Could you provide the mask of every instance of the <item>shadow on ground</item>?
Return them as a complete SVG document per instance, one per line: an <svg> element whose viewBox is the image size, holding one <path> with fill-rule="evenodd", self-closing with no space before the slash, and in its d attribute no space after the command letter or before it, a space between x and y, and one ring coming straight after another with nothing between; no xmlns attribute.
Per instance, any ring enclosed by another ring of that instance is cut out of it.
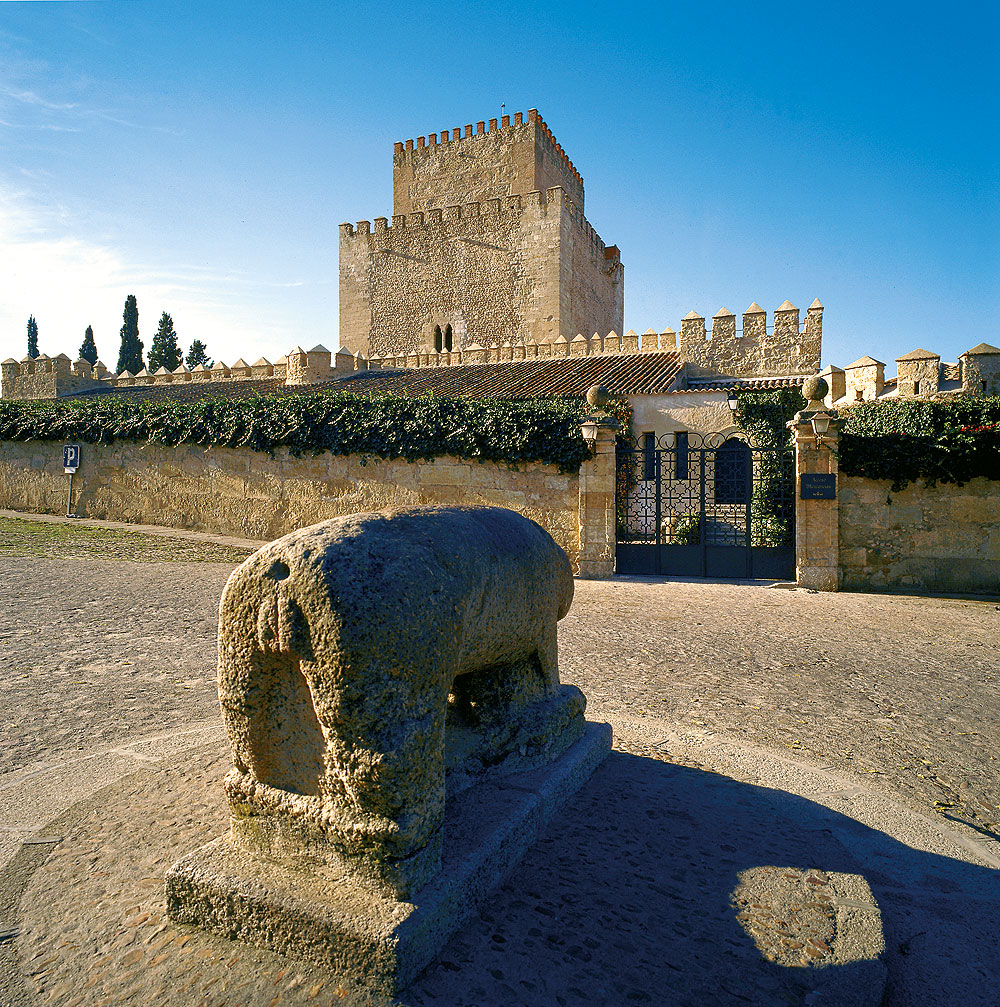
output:
<svg viewBox="0 0 1000 1007"><path fill-rule="evenodd" d="M652 759L613 752L506 881L446 945L438 959L399 998L404 1007L564 1007L792 1005L838 1007L884 1002L892 1007L951 1005L995 1007L1000 968L1000 942L994 925L1000 900L1000 872L919 851L804 798ZM179 934L163 923L163 874L179 856L223 832L227 818L220 785L229 757L215 744L171 766L143 771L85 800L55 823L65 840L17 880L24 933L8 966L28 976L20 1003L72 1005L146 1003L169 1007L205 1002L217 1007L373 1003L315 969L186 928ZM778 879L804 871L862 875L880 906L886 946L885 966L863 961L842 965L791 967L766 959L737 918L732 896L748 871L760 878L768 866L795 870L770 873Z"/></svg>
<svg viewBox="0 0 1000 1007"><path fill-rule="evenodd" d="M559 816L479 917L452 939L436 962L402 996L404 1004L605 1005L824 1004L880 1003L879 968L864 963L789 968L766 960L737 919L732 897L741 873L768 865L863 875L881 908L889 974L886 1004L931 1004L995 1005L1000 971L1000 943L992 925L1000 899L1000 872L917 851L812 801L705 772L614 751L580 794Z"/></svg>

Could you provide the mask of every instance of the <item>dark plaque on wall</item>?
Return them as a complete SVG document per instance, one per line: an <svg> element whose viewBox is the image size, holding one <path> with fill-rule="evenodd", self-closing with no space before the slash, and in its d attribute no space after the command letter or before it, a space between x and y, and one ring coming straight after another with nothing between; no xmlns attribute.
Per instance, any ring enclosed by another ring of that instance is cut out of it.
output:
<svg viewBox="0 0 1000 1007"><path fill-rule="evenodd" d="M836 474L804 473L800 477L800 498L804 500L831 500L836 499Z"/></svg>

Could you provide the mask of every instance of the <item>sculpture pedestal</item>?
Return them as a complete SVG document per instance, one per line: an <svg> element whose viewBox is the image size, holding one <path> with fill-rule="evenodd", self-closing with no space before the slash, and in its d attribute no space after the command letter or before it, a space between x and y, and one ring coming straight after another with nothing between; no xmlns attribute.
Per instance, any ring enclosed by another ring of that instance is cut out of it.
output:
<svg viewBox="0 0 1000 1007"><path fill-rule="evenodd" d="M337 880L254 857L235 848L227 835L181 859L166 876L168 913L175 922L194 924L209 931L329 968L343 984L361 986L391 997L404 989L436 956L448 939L513 869L562 805L582 786L611 749L611 726L588 722L583 737L557 759L540 769L508 775L465 789L446 803L442 840L442 871L409 901L395 901L346 878Z"/></svg>

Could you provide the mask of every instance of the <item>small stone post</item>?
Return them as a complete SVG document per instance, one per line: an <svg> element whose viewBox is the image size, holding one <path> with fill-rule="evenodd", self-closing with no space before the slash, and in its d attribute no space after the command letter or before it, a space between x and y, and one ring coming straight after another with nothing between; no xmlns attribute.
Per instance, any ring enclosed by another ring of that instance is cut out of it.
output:
<svg viewBox="0 0 1000 1007"><path fill-rule="evenodd" d="M595 454L580 467L579 508L580 548L578 577L582 579L598 579L612 576L615 571L616 553L615 477L616 471L616 446L615 435L620 424L605 412L609 397L607 390L594 385L587 393L587 399L593 410L582 425L583 436Z"/></svg>
<svg viewBox="0 0 1000 1007"><path fill-rule="evenodd" d="M795 453L795 528L796 582L798 586L824 591L837 591L839 587L839 519L837 491L832 499L801 499L802 476L812 474L834 475L835 486L839 468L837 452L839 437L839 420L835 411L825 409L822 399L828 394L828 383L820 377L811 377L804 382L802 391L808 402L806 409L799 412L787 426L792 430ZM812 421L817 415L830 417L829 428L820 438L816 435Z"/></svg>

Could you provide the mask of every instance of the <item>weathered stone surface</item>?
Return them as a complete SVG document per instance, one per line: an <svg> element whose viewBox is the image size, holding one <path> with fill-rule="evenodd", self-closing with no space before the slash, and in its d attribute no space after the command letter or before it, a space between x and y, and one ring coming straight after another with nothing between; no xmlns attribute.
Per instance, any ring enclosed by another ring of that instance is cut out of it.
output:
<svg viewBox="0 0 1000 1007"><path fill-rule="evenodd" d="M505 343L573 338L577 333L621 331L623 314L623 269L617 247L604 243L584 216L584 182L535 110L524 119L474 134L430 134L428 144L397 145L393 160L394 216L340 226L340 340L370 356L433 351L444 333L452 332L451 349L466 351L471 344L496 348Z"/></svg>
<svg viewBox="0 0 1000 1007"><path fill-rule="evenodd" d="M566 555L538 525L501 508L415 508L392 512L355 515L298 531L260 550L233 574L223 595L220 612L219 693L236 767L227 780L235 842L249 851L299 862L337 877L345 873L407 896L439 870L446 763L451 787L459 789L504 765L522 768L547 762L582 734L584 698L577 688L559 686L556 653L556 620L567 613L574 590Z"/></svg>
<svg viewBox="0 0 1000 1007"><path fill-rule="evenodd" d="M840 568L843 587L856 590L881 589L996 593L1000 588L1000 484L980 477L960 486L942 483L929 487L915 482L896 492L888 481L842 476L839 491Z"/></svg>
<svg viewBox="0 0 1000 1007"><path fill-rule="evenodd" d="M224 782L231 813L231 834L178 863L167 876L168 910L172 917L287 953L325 961L393 988L423 967L460 918L514 865L548 818L610 749L610 730L592 729L583 743L585 698L576 686L559 686L556 623L569 611L574 585L569 560L547 533L534 523L507 509L430 507L352 515L292 533L258 551L232 574L222 595L219 634L219 698L235 765ZM540 769L544 777L504 790L503 777ZM447 844L452 860L442 876L442 850ZM400 907L421 891L417 921L414 906ZM453 812L446 828L446 798Z"/></svg>
<svg viewBox="0 0 1000 1007"><path fill-rule="evenodd" d="M401 900L363 885L337 884L319 874L269 860L253 860L228 837L219 838L174 865L167 877L169 913L176 922L196 924L219 934L327 968L340 982L392 996L406 986L433 960L448 938L462 927L540 837L544 827L593 772L611 750L611 728L604 724L588 724L584 736L552 763L534 771L517 773L470 787L448 797L443 826L444 838L442 868L412 899Z"/></svg>
<svg viewBox="0 0 1000 1007"><path fill-rule="evenodd" d="M579 475L535 462L523 463L515 470L503 465L449 457L412 461L323 454L295 457L283 446L271 456L246 449L119 442L109 445L85 444L73 491L74 512L95 518L165 525L258 539L277 538L297 528L351 513L422 504L494 505L508 507L543 525L577 567L580 552ZM18 510L62 514L66 513L66 478L62 465L62 442L18 442L0 441L0 506Z"/></svg>

